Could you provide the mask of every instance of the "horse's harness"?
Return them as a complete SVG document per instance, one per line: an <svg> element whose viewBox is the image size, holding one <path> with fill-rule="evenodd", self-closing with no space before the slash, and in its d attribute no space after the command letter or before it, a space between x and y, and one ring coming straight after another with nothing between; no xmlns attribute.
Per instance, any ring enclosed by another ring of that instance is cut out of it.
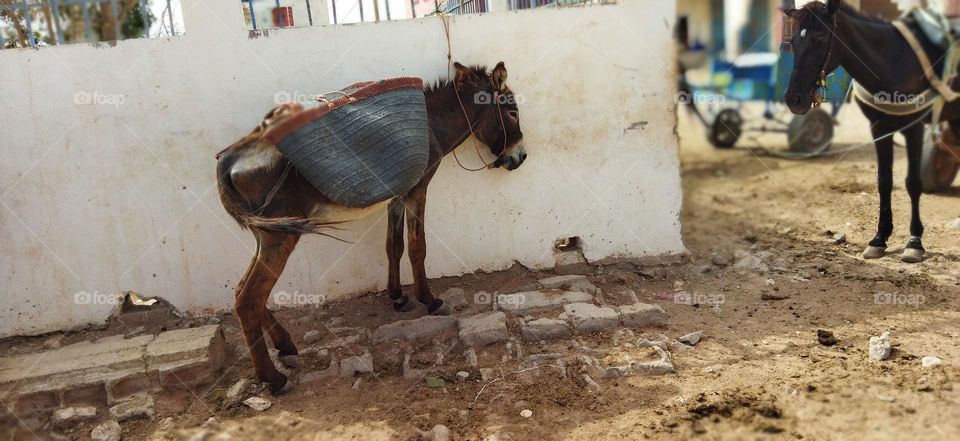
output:
<svg viewBox="0 0 960 441"><path fill-rule="evenodd" d="M837 28L839 20L839 14L834 12L832 19L832 26L828 29L830 36L827 48L827 52L821 67L818 78L815 85L815 93L813 103L814 107L819 106L822 102L826 100L826 96L827 84L826 80L827 76L827 67L832 57L834 44L834 40L836 37L835 29Z"/></svg>

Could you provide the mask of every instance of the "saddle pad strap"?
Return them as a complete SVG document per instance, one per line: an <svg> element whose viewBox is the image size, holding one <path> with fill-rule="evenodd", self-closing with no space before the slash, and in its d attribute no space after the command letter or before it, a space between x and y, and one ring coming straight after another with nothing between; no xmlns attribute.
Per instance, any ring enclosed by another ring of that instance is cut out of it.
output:
<svg viewBox="0 0 960 441"><path fill-rule="evenodd" d="M896 20L890 23L898 30L908 43L914 52L924 72L924 76L928 79L933 88L937 90L944 99L948 101L953 101L960 96L942 81L936 73L930 61L919 42L913 34L902 21Z"/></svg>

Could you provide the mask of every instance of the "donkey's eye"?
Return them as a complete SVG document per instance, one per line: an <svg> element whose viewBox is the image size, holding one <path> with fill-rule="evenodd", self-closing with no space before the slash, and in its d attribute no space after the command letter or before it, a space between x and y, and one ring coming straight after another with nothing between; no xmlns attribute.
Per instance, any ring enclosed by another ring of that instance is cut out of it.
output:
<svg viewBox="0 0 960 441"><path fill-rule="evenodd" d="M510 116L516 119L517 119L519 115L518 110L512 110L508 111L508 113Z"/></svg>
<svg viewBox="0 0 960 441"><path fill-rule="evenodd" d="M800 38L804 38L806 35L807 30L806 29L802 29L799 35L800 35Z"/></svg>

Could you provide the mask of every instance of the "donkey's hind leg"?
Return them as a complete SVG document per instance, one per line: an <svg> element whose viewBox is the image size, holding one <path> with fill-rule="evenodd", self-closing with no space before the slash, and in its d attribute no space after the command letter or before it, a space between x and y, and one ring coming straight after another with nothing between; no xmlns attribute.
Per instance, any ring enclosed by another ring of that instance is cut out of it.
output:
<svg viewBox="0 0 960 441"><path fill-rule="evenodd" d="M905 184L911 200L911 210L910 237L901 256L901 260L908 263L916 263L922 261L924 256L924 250L921 240L924 230L921 220L919 204L922 193L922 185L920 175L920 169L923 144L924 129L922 125L916 125L902 132L906 139L908 159L908 171Z"/></svg>
<svg viewBox="0 0 960 441"><path fill-rule="evenodd" d="M402 199L397 198L390 202L388 209L388 221L386 245L386 250L388 257L388 284L387 289L389 297L393 302L393 308L397 311L410 311L414 306L409 302L409 298L403 294L400 279L400 263L404 250L404 240L403 233L405 208Z"/></svg>
<svg viewBox="0 0 960 441"><path fill-rule="evenodd" d="M251 356L255 371L259 379L269 383L271 392L276 395L287 392L292 386L288 382L286 376L277 370L270 358L264 340L262 327L269 321L266 317L266 303L270 293L283 270L288 258L299 239L299 235L292 235L255 231L258 241L258 250L256 256L236 294L235 310L241 325Z"/></svg>
<svg viewBox="0 0 960 441"><path fill-rule="evenodd" d="M279 360L286 366L292 368L299 368L298 351L289 333L275 318L272 313L268 308L264 308L264 312L262 325L269 335L274 346L279 351L278 356Z"/></svg>

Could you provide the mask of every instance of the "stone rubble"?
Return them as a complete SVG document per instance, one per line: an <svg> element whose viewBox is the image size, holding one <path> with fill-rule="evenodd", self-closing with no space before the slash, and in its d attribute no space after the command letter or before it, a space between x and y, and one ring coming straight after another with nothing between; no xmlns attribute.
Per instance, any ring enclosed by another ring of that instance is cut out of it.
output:
<svg viewBox="0 0 960 441"><path fill-rule="evenodd" d="M154 410L154 401L152 396L148 394L142 394L130 398L114 406L110 407L109 412L112 418L119 422L122 422L135 419L146 419L151 420L155 417Z"/></svg>
<svg viewBox="0 0 960 441"><path fill-rule="evenodd" d="M483 346L508 339L508 333L506 322L506 316L503 311L484 313L465 317L459 319L459 336L462 342L467 346L472 347Z"/></svg>
<svg viewBox="0 0 960 441"><path fill-rule="evenodd" d="M564 313L572 326L578 333L587 334L611 329L616 327L619 323L619 314L611 308L594 306L592 303L570 303L563 306Z"/></svg>
<svg viewBox="0 0 960 441"><path fill-rule="evenodd" d="M98 408L91 406L84 406L82 407L71 407L58 409L52 414L51 421L53 426L61 430L71 429L87 421L96 419L98 412Z"/></svg>
<svg viewBox="0 0 960 441"><path fill-rule="evenodd" d="M683 343L692 346L696 345L702 337L703 333L702 329L698 331L694 332L681 336L678 340Z"/></svg>

